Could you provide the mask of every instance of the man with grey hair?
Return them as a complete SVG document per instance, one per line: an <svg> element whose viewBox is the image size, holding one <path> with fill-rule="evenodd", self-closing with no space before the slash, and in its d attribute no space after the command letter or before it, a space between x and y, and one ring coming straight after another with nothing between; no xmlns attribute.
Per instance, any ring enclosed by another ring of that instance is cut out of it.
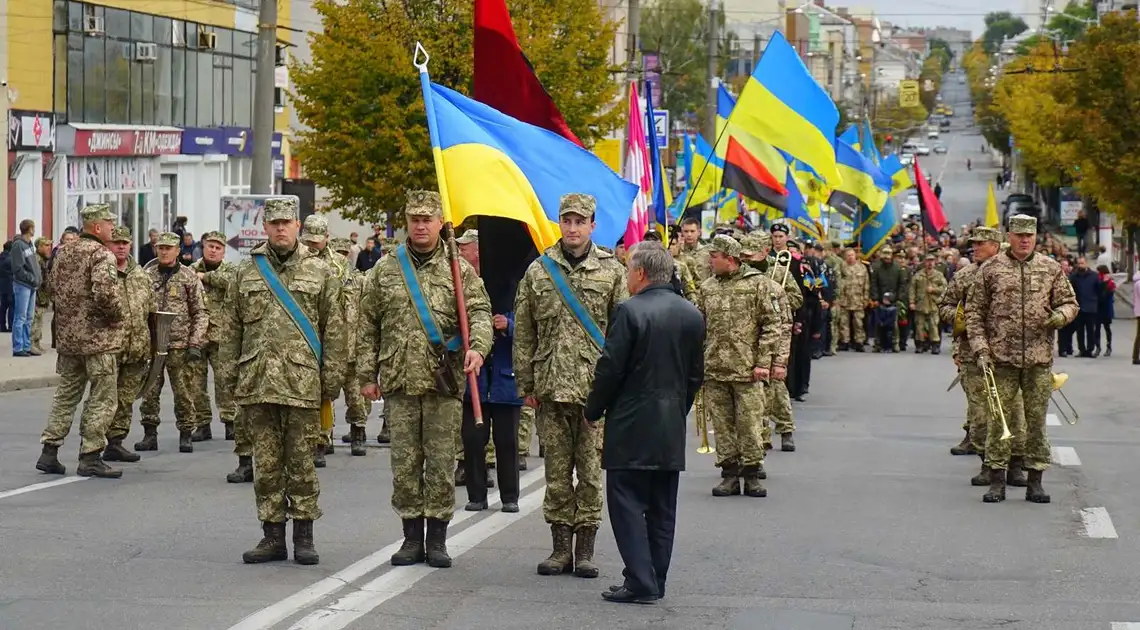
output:
<svg viewBox="0 0 1140 630"><path fill-rule="evenodd" d="M591 425L606 417L602 451L602 468L607 470L606 495L615 539L625 566L625 582L602 593L602 598L619 603L651 603L663 595L673 545L679 474L685 467L686 419L703 381L705 325L700 312L673 289L674 261L659 242L645 240L629 250L627 287L632 297L615 307L583 413Z"/></svg>

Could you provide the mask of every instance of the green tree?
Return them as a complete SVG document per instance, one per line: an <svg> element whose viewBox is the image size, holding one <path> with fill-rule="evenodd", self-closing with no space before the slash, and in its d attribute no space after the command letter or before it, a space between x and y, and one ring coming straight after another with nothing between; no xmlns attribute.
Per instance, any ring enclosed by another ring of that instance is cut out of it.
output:
<svg viewBox="0 0 1140 630"><path fill-rule="evenodd" d="M1097 16L1097 10L1094 1L1086 2L1070 2L1061 13L1053 16L1047 24L1047 28L1062 41L1073 41L1083 39L1090 22L1095 23Z"/></svg>
<svg viewBox="0 0 1140 630"><path fill-rule="evenodd" d="M949 70L950 63L955 55L948 42L939 38L932 38L928 40L928 47L931 56L938 55L942 60L942 69L943 73Z"/></svg>
<svg viewBox="0 0 1140 630"><path fill-rule="evenodd" d="M1003 41L1015 37L1028 29L1027 24L1019 17L1014 16L1007 11L991 12L984 18L985 30L982 37L983 46L988 53L992 54L996 52Z"/></svg>
<svg viewBox="0 0 1140 630"><path fill-rule="evenodd" d="M920 99L927 112L933 112L937 103L937 95L940 93L944 71L950 61L944 56L944 52L940 50L930 54L924 61L919 77L921 85ZM931 89L925 89L929 80Z"/></svg>
<svg viewBox="0 0 1140 630"><path fill-rule="evenodd" d="M437 186L418 74L411 64L416 42L421 42L431 56L429 70L433 81L468 94L472 78L473 7L471 0L314 0L313 5L322 19L323 32L311 36L312 62L294 65L291 72L299 120L310 129L300 132L295 152L312 178L329 191L332 203L344 216L367 222L391 220L401 225L404 190ZM610 49L618 25L606 21L594 0L548 0L541 3L513 0L507 1L522 49L574 132L588 145L613 130L626 113L615 106L619 87L611 78Z"/></svg>
<svg viewBox="0 0 1140 630"><path fill-rule="evenodd" d="M707 97L707 82L708 48L706 43L709 24L709 13L702 0L661 0L642 10L640 28L640 43L643 52L657 52L663 104L654 104L669 110L673 120L691 119L698 122L703 120ZM720 11L718 27L720 33L719 76L723 76L732 43L735 39L735 33L725 33L724 13Z"/></svg>
<svg viewBox="0 0 1140 630"><path fill-rule="evenodd" d="M1029 68L1053 68L1053 49L1050 42L1040 42L1028 55L1012 60L1006 67L993 92L993 107L1007 123L1021 153L1024 163L1033 174L1037 184L1050 187L1063 185L1067 180L1067 172L1072 166L1070 145L1062 138L1061 125L1068 114L1065 85L1068 74L1047 72L1022 72Z"/></svg>

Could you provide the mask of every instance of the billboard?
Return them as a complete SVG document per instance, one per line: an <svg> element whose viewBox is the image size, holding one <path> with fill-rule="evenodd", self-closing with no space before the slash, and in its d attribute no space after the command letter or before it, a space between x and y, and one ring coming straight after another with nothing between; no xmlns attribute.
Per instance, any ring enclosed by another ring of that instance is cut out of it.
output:
<svg viewBox="0 0 1140 630"><path fill-rule="evenodd" d="M227 239L225 259L232 262L238 262L249 257L250 250L268 239L263 227L262 214L265 199L291 196L299 206L299 199L293 195L235 195L221 197L221 220L222 230Z"/></svg>

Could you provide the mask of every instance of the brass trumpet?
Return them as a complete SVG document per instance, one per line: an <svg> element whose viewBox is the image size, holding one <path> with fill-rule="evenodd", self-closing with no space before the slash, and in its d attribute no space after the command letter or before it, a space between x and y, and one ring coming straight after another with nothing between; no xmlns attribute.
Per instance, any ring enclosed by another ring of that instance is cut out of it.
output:
<svg viewBox="0 0 1140 630"><path fill-rule="evenodd" d="M1010 440L1013 436L1009 429L1001 403L992 368L988 365L982 367L985 380L987 395L991 416L998 418L1002 425L1002 434L1000 438L1003 441Z"/></svg>
<svg viewBox="0 0 1140 630"><path fill-rule="evenodd" d="M1057 408L1063 419L1070 425L1075 425L1079 419L1079 415L1075 408L1061 389L1070 377L1065 373L1051 373L1052 380L1051 385L1052 391L1058 393L1068 407L1071 417L1051 394L1050 399Z"/></svg>
<svg viewBox="0 0 1140 630"><path fill-rule="evenodd" d="M715 448L709 445L708 434L709 436L707 410L704 401L703 387L697 394L695 401L697 435L701 437L701 444L696 451L700 454L706 454L715 453Z"/></svg>

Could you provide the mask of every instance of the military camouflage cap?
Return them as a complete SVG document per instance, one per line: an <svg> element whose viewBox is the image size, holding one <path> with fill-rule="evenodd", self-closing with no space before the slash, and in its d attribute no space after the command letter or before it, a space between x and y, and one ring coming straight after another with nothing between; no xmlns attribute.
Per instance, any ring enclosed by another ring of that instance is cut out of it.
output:
<svg viewBox="0 0 1140 630"><path fill-rule="evenodd" d="M1009 220L1008 232L1012 234L1036 234L1037 230L1037 218L1023 214L1013 215Z"/></svg>
<svg viewBox="0 0 1140 630"><path fill-rule="evenodd" d="M479 239L479 234L477 229L468 229L455 240L459 244L463 244L478 243Z"/></svg>
<svg viewBox="0 0 1140 630"><path fill-rule="evenodd" d="M1001 242L1001 236L1000 231L994 228L986 227L975 227L971 233L969 240L971 242L983 242L988 241Z"/></svg>
<svg viewBox="0 0 1140 630"><path fill-rule="evenodd" d="M715 252L719 252L734 258L740 258L742 251L741 244L735 239L727 235L720 234L714 237L710 244L710 251Z"/></svg>
<svg viewBox="0 0 1140 630"><path fill-rule="evenodd" d="M132 236L130 228L124 225L120 225L113 228L111 235L110 242L132 242Z"/></svg>
<svg viewBox="0 0 1140 630"><path fill-rule="evenodd" d="M592 195L581 193L571 193L562 196L560 200L559 216L572 213L589 219L593 219L596 209L596 200Z"/></svg>
<svg viewBox="0 0 1140 630"><path fill-rule="evenodd" d="M53 245L53 241L50 238L40 237L35 239L34 243L36 248L46 245Z"/></svg>
<svg viewBox="0 0 1140 630"><path fill-rule="evenodd" d="M333 251L345 253L350 251L352 246L352 241L347 238L332 238L330 241L330 246L333 250Z"/></svg>
<svg viewBox="0 0 1140 630"><path fill-rule="evenodd" d="M440 195L436 191L418 190L407 191L406 197L405 214L409 216L421 216L442 218L442 203Z"/></svg>
<svg viewBox="0 0 1140 630"><path fill-rule="evenodd" d="M181 238L177 233L171 232L164 232L159 237L156 243L157 247L167 246L178 247L181 245Z"/></svg>
<svg viewBox="0 0 1140 630"><path fill-rule="evenodd" d="M929 253L925 255L923 260L925 261L929 260L930 261L937 261L937 257L933 254Z"/></svg>
<svg viewBox="0 0 1140 630"><path fill-rule="evenodd" d="M274 197L266 200L264 204L263 217L263 222L269 222L283 220L298 220L299 214L297 199L292 197Z"/></svg>
<svg viewBox="0 0 1140 630"><path fill-rule="evenodd" d="M883 256L889 256L893 255L894 251L892 247L888 246L883 246L878 252Z"/></svg>
<svg viewBox="0 0 1140 630"><path fill-rule="evenodd" d="M740 241L742 255L755 255L760 253L766 248L770 246L771 240L770 235L761 231L755 231L745 235Z"/></svg>
<svg viewBox="0 0 1140 630"><path fill-rule="evenodd" d="M90 204L85 206L80 212L83 222L86 223L105 220L114 221L115 217L109 204L101 204Z"/></svg>
<svg viewBox="0 0 1140 630"><path fill-rule="evenodd" d="M301 240L307 242L323 243L327 241L329 231L327 218L323 215L317 214L313 214L305 219L301 236Z"/></svg>
<svg viewBox="0 0 1140 630"><path fill-rule="evenodd" d="M227 241L225 234L219 231L211 231L204 234L201 238L202 242L209 241L214 241L224 245L228 242Z"/></svg>

